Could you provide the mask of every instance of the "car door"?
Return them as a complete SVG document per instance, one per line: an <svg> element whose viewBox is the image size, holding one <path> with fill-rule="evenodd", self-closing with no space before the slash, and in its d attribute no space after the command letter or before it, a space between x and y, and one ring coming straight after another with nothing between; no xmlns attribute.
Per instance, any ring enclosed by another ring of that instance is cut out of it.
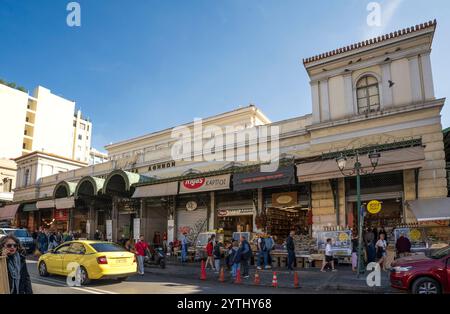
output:
<svg viewBox="0 0 450 314"><path fill-rule="evenodd" d="M85 247L82 243L78 242L73 242L70 246L66 255L64 256L63 265L62 265L64 273L67 274L71 273L74 269L74 267L69 267L71 263L76 263L72 265L74 266L82 265L81 261L83 258L86 252L86 248Z"/></svg>
<svg viewBox="0 0 450 314"><path fill-rule="evenodd" d="M63 244L57 247L53 252L49 253L49 257L45 260L47 268L48 273L58 274L62 274L64 273L63 268L63 262L64 258L68 251L70 247L70 243L66 244Z"/></svg>

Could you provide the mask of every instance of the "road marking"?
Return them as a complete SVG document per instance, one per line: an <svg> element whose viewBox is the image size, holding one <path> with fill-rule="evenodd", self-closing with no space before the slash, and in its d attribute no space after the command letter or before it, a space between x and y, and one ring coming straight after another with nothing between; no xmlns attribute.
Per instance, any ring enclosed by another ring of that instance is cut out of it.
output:
<svg viewBox="0 0 450 314"><path fill-rule="evenodd" d="M37 277L32 276L32 279L43 282L49 284L54 284L58 285L62 287L65 287L80 291L87 292L94 294L118 294L120 293L99 289L98 289L90 287L72 287L57 280L47 279L45 279Z"/></svg>

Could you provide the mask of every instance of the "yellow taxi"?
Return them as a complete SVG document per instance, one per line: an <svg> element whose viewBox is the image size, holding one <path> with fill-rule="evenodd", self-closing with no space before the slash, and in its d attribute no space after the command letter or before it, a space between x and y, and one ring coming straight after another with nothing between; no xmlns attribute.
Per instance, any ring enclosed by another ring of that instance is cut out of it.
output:
<svg viewBox="0 0 450 314"><path fill-rule="evenodd" d="M65 242L42 256L41 255L37 264L39 275L44 277L51 274L67 276L73 276L77 270L79 276L80 282L83 286L87 284L92 280L107 278L112 278L120 280L124 280L129 276L137 274L137 265L135 255L127 251L122 247L116 244L108 242L98 241L78 240L80 241L73 241Z"/></svg>

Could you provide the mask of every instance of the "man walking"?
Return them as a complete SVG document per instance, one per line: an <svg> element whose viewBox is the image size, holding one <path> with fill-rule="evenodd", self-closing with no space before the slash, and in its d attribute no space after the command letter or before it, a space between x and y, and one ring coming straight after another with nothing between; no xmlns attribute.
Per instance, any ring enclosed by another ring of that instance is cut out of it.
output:
<svg viewBox="0 0 450 314"><path fill-rule="evenodd" d="M293 269L294 271L293 266L295 259L295 244L294 239L295 231L291 231L286 241L286 246L288 253L288 266L287 264L288 269L292 271Z"/></svg>
<svg viewBox="0 0 450 314"><path fill-rule="evenodd" d="M181 262L183 263L187 262L188 248L188 243L187 234L188 233L184 232L181 241Z"/></svg>
<svg viewBox="0 0 450 314"><path fill-rule="evenodd" d="M135 244L136 256L137 256L138 264L138 272L140 275L144 275L144 259L146 255L146 253L149 253L149 246L147 242L145 242L144 237L143 235L140 235L139 241Z"/></svg>
<svg viewBox="0 0 450 314"><path fill-rule="evenodd" d="M242 275L244 279L249 278L249 262L251 258L252 254L251 248L250 245L245 236L241 236L240 239L241 244L240 247L240 252L241 258L240 262L242 271Z"/></svg>

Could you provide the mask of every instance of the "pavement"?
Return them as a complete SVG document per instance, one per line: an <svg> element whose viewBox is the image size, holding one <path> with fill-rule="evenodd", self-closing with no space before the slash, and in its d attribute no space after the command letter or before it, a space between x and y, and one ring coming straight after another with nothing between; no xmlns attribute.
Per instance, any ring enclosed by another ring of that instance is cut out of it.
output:
<svg viewBox="0 0 450 314"><path fill-rule="evenodd" d="M344 265L338 265L336 273L329 270L324 273L317 268L305 268L296 270L299 280L299 288L316 291L316 293L335 290L350 293L374 293L378 294L397 293L401 292L390 287L389 276L389 272L381 271L380 278L380 286L369 287L367 283L368 272L358 278L356 273L352 272L350 266ZM156 266L146 267L145 271L149 274L174 277L195 280L200 280L201 270L201 263L189 263L183 265L177 262L170 262L164 270ZM274 273L276 271L278 288L295 289L294 284L294 272L279 268L268 270L258 270L260 281L260 286L271 287ZM241 285L246 286L255 286L254 280L256 271L256 267L250 266L249 278L245 279L243 277ZM205 282L214 282L221 284L219 280L219 274L207 268L207 274ZM224 274L225 279L223 284L229 284L237 286L231 276L230 272L225 269Z"/></svg>

